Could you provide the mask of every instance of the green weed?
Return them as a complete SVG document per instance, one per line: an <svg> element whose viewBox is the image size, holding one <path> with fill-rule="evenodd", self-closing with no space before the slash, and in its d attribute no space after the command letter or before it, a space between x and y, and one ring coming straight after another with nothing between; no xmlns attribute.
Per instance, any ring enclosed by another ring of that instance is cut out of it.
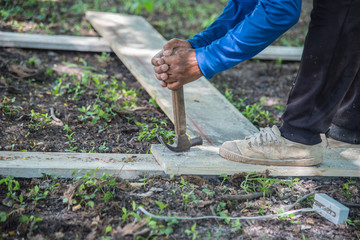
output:
<svg viewBox="0 0 360 240"><path fill-rule="evenodd" d="M233 221L234 223L233 222L232 227L235 231L236 232L243 233L244 231L241 223L240 220L237 219Z"/></svg>
<svg viewBox="0 0 360 240"><path fill-rule="evenodd" d="M12 106L12 103L14 103L16 99L16 97L11 98L11 99L5 96L4 96L0 103L0 112L3 112L5 115L10 116L15 114L21 111L20 110L18 107L14 106Z"/></svg>
<svg viewBox="0 0 360 240"><path fill-rule="evenodd" d="M74 178L74 184L77 185L74 196L71 203L68 198L63 198L63 203L67 203L68 206L75 205L79 205L82 207L87 207L94 208L97 201L101 200L105 202L108 202L113 199L119 186L117 178L106 173L105 173L100 177L96 177L98 169L97 167L96 169L90 170L86 173L78 176ZM128 216L127 212L123 208L123 218L126 218ZM78 172L73 171L74 176Z"/></svg>
<svg viewBox="0 0 360 240"><path fill-rule="evenodd" d="M150 13L153 13L155 6L155 2L151 0L137 0L135 1L125 1L125 4L124 9L128 11L138 15L142 13L144 12L142 11L146 11Z"/></svg>
<svg viewBox="0 0 360 240"><path fill-rule="evenodd" d="M360 220L358 219L353 220L349 219L347 219L346 222L346 224L352 227L353 227L358 231L360 231Z"/></svg>
<svg viewBox="0 0 360 240"><path fill-rule="evenodd" d="M89 86L93 84L97 91L97 97L94 103L77 109L83 114L77 117L82 121L90 121L94 124L97 124L100 120L106 123L112 121L119 111L135 108L138 95L137 91L134 89L126 89L126 83L122 81L121 86L114 77L109 80L111 81L104 81L100 76L92 74L89 72L85 72L82 78L82 85ZM92 81L88 82L90 78Z"/></svg>
<svg viewBox="0 0 360 240"><path fill-rule="evenodd" d="M5 213L7 212L0 212L0 222L5 222L7 220L7 216L9 216Z"/></svg>
<svg viewBox="0 0 360 240"><path fill-rule="evenodd" d="M224 95L228 100L231 103L251 122L260 126L268 126L275 123L275 121L270 114L270 112L266 110L264 110L264 104L263 102L259 103L255 103L251 105L248 105L245 103L246 99L244 99L238 98L238 100L234 100L233 94L230 90L226 90L225 95Z"/></svg>
<svg viewBox="0 0 360 240"><path fill-rule="evenodd" d="M147 182L148 182L150 178L148 177L144 174L144 176L138 180L138 181L143 183L144 185L144 189L145 187Z"/></svg>
<svg viewBox="0 0 360 240"><path fill-rule="evenodd" d="M351 191L350 186L356 184L356 181L352 180L349 180L348 182L344 184L342 190L343 188L344 196L347 198L349 198L353 196L352 192Z"/></svg>
<svg viewBox="0 0 360 240"><path fill-rule="evenodd" d="M101 55L96 55L96 57L98 61L98 62L103 63L109 62L113 59L110 57L110 53L104 52L102 52Z"/></svg>
<svg viewBox="0 0 360 240"><path fill-rule="evenodd" d="M230 179L230 178L226 173L224 174L220 174L220 177L224 179L222 181L220 185L221 187L225 181Z"/></svg>
<svg viewBox="0 0 360 240"><path fill-rule="evenodd" d="M20 189L20 185L18 181L13 178L15 177L11 176L8 176L5 178L0 179L0 185L4 184L5 185L7 186L8 192L6 193L7 199L9 199L19 203L22 205L24 205L24 199L22 195L17 195L17 191L21 190Z"/></svg>
<svg viewBox="0 0 360 240"><path fill-rule="evenodd" d="M157 104L155 99L154 98L150 98L149 101L152 105L154 108L159 108L159 105Z"/></svg>
<svg viewBox="0 0 360 240"><path fill-rule="evenodd" d="M140 220L141 218L139 214L134 211L138 211L137 210L139 206L136 205L135 201L132 201L132 207L133 211L129 211L124 207L122 207L122 211L123 213L120 219L126 221L126 220L130 220L130 216L131 217L134 219Z"/></svg>
<svg viewBox="0 0 360 240"><path fill-rule="evenodd" d="M49 190L44 190L46 191L41 192L39 187L36 184L33 189L29 189L30 191L29 196L30 194L30 196L34 202L35 206L36 206L38 201L42 199L45 199L49 193Z"/></svg>
<svg viewBox="0 0 360 240"><path fill-rule="evenodd" d="M53 77L55 75L55 71L54 70L50 68L46 68L45 73L48 77Z"/></svg>
<svg viewBox="0 0 360 240"><path fill-rule="evenodd" d="M196 231L196 225L197 227L196 223L194 223L191 228L192 229L186 229L185 232L189 237L191 235L192 236L192 240L193 240L197 239L198 233Z"/></svg>
<svg viewBox="0 0 360 240"><path fill-rule="evenodd" d="M69 133L69 132L73 132L72 131L69 126L68 124L64 124L63 130Z"/></svg>
<svg viewBox="0 0 360 240"><path fill-rule="evenodd" d="M71 132L73 133L67 134L64 136L66 137L68 141L65 142L65 144L67 144L69 148L64 150L67 152L75 152L78 148L79 147L73 145L77 142L75 141L77 140L73 139L73 134L74 136L75 132Z"/></svg>
<svg viewBox="0 0 360 240"><path fill-rule="evenodd" d="M274 105L273 107L276 109L281 110L279 111L284 111L285 110L285 106L281 105Z"/></svg>
<svg viewBox="0 0 360 240"><path fill-rule="evenodd" d="M165 120L159 122L159 120L155 118L152 118L152 124L143 123L137 122L136 124L141 127L141 131L138 137L138 141L150 141L157 138L157 134L158 135L162 136L165 140L166 141L171 143L172 142L175 135L174 131L170 130L166 130L167 125L167 121Z"/></svg>
<svg viewBox="0 0 360 240"><path fill-rule="evenodd" d="M43 128L52 121L50 117L47 113L43 114L36 112L32 109L31 112L30 121L29 126L31 130L37 131Z"/></svg>
<svg viewBox="0 0 360 240"><path fill-rule="evenodd" d="M159 221L150 218L148 223L149 224L147 225L151 227L151 231L150 235L164 235L168 236L173 233L174 230L173 229L171 226L173 224L177 223L177 221L167 221L167 223L166 225L159 223Z"/></svg>
<svg viewBox="0 0 360 240"><path fill-rule="evenodd" d="M99 147L99 151L102 151L103 152L108 150L109 149L106 145L106 142L105 142Z"/></svg>
<svg viewBox="0 0 360 240"><path fill-rule="evenodd" d="M26 65L32 67L33 67L40 61L35 57L31 57L25 61Z"/></svg>
<svg viewBox="0 0 360 240"><path fill-rule="evenodd" d="M213 196L215 193L212 191L208 189L203 189L202 192L204 192L207 196L208 199L210 197L208 196Z"/></svg>
<svg viewBox="0 0 360 240"><path fill-rule="evenodd" d="M257 192L262 192L264 195L271 190L271 187L276 183L280 184L285 185L290 188L293 188L295 183L297 183L298 179L290 180L284 180L271 178L261 177L253 177L251 176L258 175L260 174L258 173L249 173L241 183L240 186L246 193Z"/></svg>
<svg viewBox="0 0 360 240"><path fill-rule="evenodd" d="M155 203L159 206L160 210L160 215L164 209L169 205L167 204L165 204L161 202L156 200Z"/></svg>
<svg viewBox="0 0 360 240"><path fill-rule="evenodd" d="M29 216L24 215L20 217L19 221L20 223L24 223L28 225L30 225L30 227L29 231L33 231L37 229L39 227L35 224L44 220L42 219L44 218L37 217L32 215L30 216Z"/></svg>
<svg viewBox="0 0 360 240"><path fill-rule="evenodd" d="M116 115L113 111L111 107L105 107L105 112L98 103L93 105L88 105L87 107L83 106L80 108L78 108L79 111L85 114L81 115L78 115L78 118L82 121L84 122L90 120L93 124L97 124L99 120L109 121L112 117Z"/></svg>

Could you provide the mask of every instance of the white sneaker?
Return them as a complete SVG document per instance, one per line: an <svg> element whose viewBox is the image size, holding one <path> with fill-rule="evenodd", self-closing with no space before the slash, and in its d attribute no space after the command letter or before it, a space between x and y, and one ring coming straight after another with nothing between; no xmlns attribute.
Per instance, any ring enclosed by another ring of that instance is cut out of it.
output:
<svg viewBox="0 0 360 240"><path fill-rule="evenodd" d="M247 137L243 140L227 141L219 148L219 154L223 157L229 160L250 164L272 165L295 166L309 166L318 164L323 161L323 148L321 143L314 145L307 145L293 142L282 137L279 130L275 125L271 128L267 127L259 130L261 131L259 132Z"/></svg>
<svg viewBox="0 0 360 240"><path fill-rule="evenodd" d="M360 148L360 144L352 144L336 140L330 137L326 137L325 134L321 134L321 137L324 144L323 145L324 147L331 148Z"/></svg>

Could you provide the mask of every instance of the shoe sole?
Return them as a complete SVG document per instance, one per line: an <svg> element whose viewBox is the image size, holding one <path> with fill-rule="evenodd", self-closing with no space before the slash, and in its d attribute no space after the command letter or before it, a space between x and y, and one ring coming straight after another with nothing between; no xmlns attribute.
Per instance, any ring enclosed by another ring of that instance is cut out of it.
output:
<svg viewBox="0 0 360 240"><path fill-rule="evenodd" d="M307 159L281 159L283 160L275 159L269 159L251 158L244 156L228 150L226 149L220 148L219 150L219 154L223 157L229 160L248 164L264 165L277 166L311 166L319 164L323 161L323 157L319 157Z"/></svg>
<svg viewBox="0 0 360 240"><path fill-rule="evenodd" d="M328 139L328 148L360 148L360 144L353 144L342 142L336 140L330 139Z"/></svg>
<svg viewBox="0 0 360 240"><path fill-rule="evenodd" d="M323 146L326 148L331 148L329 149L336 148L360 148L360 144L352 144L344 142L339 141L331 138L326 137L324 134L321 134L322 141L324 144Z"/></svg>

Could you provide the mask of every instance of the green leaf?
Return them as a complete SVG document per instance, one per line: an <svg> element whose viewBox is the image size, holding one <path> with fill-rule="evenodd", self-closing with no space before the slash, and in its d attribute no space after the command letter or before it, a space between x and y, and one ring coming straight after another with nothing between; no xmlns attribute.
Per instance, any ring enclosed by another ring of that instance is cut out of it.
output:
<svg viewBox="0 0 360 240"><path fill-rule="evenodd" d="M43 218L39 217L37 218L33 218L35 219L32 221L37 222L43 221Z"/></svg>
<svg viewBox="0 0 360 240"><path fill-rule="evenodd" d="M132 201L132 205L133 211L137 210L136 202L134 201Z"/></svg>
<svg viewBox="0 0 360 240"><path fill-rule="evenodd" d="M109 233L112 229L112 227L111 226L107 226L105 232L105 234Z"/></svg>
<svg viewBox="0 0 360 240"><path fill-rule="evenodd" d="M88 201L87 204L92 208L94 208L94 202L92 201Z"/></svg>
<svg viewBox="0 0 360 240"><path fill-rule="evenodd" d="M164 232L166 235L169 235L173 233L173 228L171 227L167 227Z"/></svg>
<svg viewBox="0 0 360 240"><path fill-rule="evenodd" d="M134 217L135 218L139 220L141 219L140 215L134 212L130 212L129 215Z"/></svg>
<svg viewBox="0 0 360 240"><path fill-rule="evenodd" d="M106 192L103 198L104 201L107 201L113 198L113 194L112 193L108 191L109 192Z"/></svg>
<svg viewBox="0 0 360 240"><path fill-rule="evenodd" d="M20 217L19 221L20 223L24 223L29 221L29 217L24 215Z"/></svg>
<svg viewBox="0 0 360 240"><path fill-rule="evenodd" d="M7 218L7 216L6 212L0 212L0 222L5 222Z"/></svg>
<svg viewBox="0 0 360 240"><path fill-rule="evenodd" d="M167 207L168 205L169 204L165 204L161 202L156 200L155 203L156 201L156 203L159 207L161 211Z"/></svg>
<svg viewBox="0 0 360 240"><path fill-rule="evenodd" d="M144 6L147 11L151 13L154 11L154 3L152 1L148 1L144 3Z"/></svg>

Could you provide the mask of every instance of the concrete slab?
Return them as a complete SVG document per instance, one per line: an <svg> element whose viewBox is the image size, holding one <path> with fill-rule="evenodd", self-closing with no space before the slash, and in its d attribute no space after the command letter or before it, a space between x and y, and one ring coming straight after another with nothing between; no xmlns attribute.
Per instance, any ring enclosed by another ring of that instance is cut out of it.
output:
<svg viewBox="0 0 360 240"><path fill-rule="evenodd" d="M100 176L104 173L108 173L126 179L133 179L146 174L147 176L156 175L163 175L164 173L162 169L151 154L120 154L80 153L65 153L55 152L57 153L47 152L43 153L39 152L4 152L0 152L0 175L5 176L10 175L16 177L22 177L26 178L41 177L43 172L44 173L64 178L73 178L72 170L79 171L75 176L81 175L85 173L89 170L98 168L97 176Z"/></svg>
<svg viewBox="0 0 360 240"><path fill-rule="evenodd" d="M218 147L206 146L197 146L192 148L188 151L183 153L175 153L160 145L152 145L151 152L167 174L174 174L178 175L183 174L206 175L219 175L223 173L229 174L229 175L242 172L248 173L253 172L263 172L268 171L270 176L325 176L360 177L360 149L324 149L324 162L318 166L308 167L267 166L244 164L227 160L218 155Z"/></svg>

